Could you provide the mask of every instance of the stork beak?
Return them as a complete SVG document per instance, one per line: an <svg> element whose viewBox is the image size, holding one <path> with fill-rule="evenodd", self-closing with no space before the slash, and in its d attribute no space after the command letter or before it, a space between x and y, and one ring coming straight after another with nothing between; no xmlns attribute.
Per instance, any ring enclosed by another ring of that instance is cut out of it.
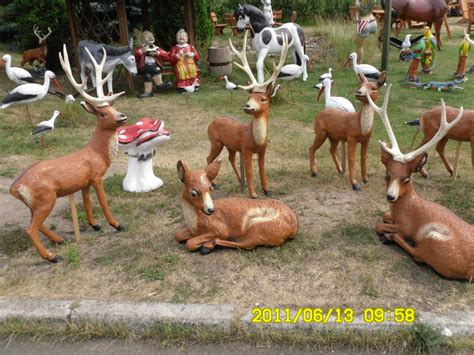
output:
<svg viewBox="0 0 474 355"><path fill-rule="evenodd" d="M57 89L57 91L62 92L62 88L60 84L57 79L52 79L52 83L54 84Z"/></svg>
<svg viewBox="0 0 474 355"><path fill-rule="evenodd" d="M317 101L319 101L320 97L324 91L325 89L324 85L323 87L322 85L319 91L319 94L317 98Z"/></svg>
<svg viewBox="0 0 474 355"><path fill-rule="evenodd" d="M219 77L218 80L224 80L224 79L223 75L222 77Z"/></svg>

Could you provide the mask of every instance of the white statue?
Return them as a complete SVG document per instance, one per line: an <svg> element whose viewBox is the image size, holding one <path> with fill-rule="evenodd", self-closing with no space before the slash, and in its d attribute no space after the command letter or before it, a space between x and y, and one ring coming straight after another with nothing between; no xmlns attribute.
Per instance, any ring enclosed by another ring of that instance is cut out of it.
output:
<svg viewBox="0 0 474 355"><path fill-rule="evenodd" d="M265 17L270 25L273 26L274 22L273 19L273 15L271 3L271 0L261 0L261 1L263 5L263 12Z"/></svg>
<svg viewBox="0 0 474 355"><path fill-rule="evenodd" d="M123 181L123 190L130 192L148 192L160 188L163 184L162 180L154 175L153 168L152 159L155 154L155 148L170 139L170 132L164 128L164 122L160 120L153 120L146 118L141 118L138 122L133 125L126 127L122 127L117 130L118 134L119 147L128 155L128 166L126 175Z"/></svg>

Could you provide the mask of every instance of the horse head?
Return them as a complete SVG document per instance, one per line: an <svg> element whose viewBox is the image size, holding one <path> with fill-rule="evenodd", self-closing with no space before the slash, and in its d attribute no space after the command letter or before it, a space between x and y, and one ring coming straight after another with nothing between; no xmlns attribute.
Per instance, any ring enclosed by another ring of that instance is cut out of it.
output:
<svg viewBox="0 0 474 355"><path fill-rule="evenodd" d="M243 32L246 26L250 24L254 33L259 33L263 28L267 27L271 27L264 15L262 11L256 7L252 5L243 5L243 6L239 4L238 8L235 11L234 15L237 21L237 32Z"/></svg>

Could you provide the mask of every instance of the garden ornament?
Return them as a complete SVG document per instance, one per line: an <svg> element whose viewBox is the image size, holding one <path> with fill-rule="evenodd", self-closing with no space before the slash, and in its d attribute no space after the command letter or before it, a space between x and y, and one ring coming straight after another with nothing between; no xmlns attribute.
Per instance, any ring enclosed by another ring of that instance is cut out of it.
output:
<svg viewBox="0 0 474 355"><path fill-rule="evenodd" d="M162 83L162 73L165 62L169 62L169 53L158 46L155 45L155 39L153 33L149 31L144 31L142 35L142 43L140 47L135 48L134 53L137 64L138 72L142 77L144 81L144 92L138 95L139 98L153 97L153 84L156 84L156 91L164 91L169 89L173 86L171 82Z"/></svg>
<svg viewBox="0 0 474 355"><path fill-rule="evenodd" d="M131 39L128 46L118 47L114 47L96 42L91 40L84 40L80 41L77 47L77 52L79 56L81 69L80 75L81 81L85 83L84 89L87 90L87 69L89 69L92 81L93 87L96 87L97 78L96 78L94 66L86 50L87 49L89 51L96 62L101 62L105 52L105 56L106 60L102 70L105 74L113 73L115 66L122 64L133 76L137 74L137 67L135 58L132 53L133 47L133 40ZM107 76L107 85L109 94L113 93L113 75Z"/></svg>
<svg viewBox="0 0 474 355"><path fill-rule="evenodd" d="M408 62L412 60L415 55L412 49L424 38L423 34L413 38L411 34L407 34L403 41L395 37L390 37L390 45L396 48L400 49L399 60L404 62ZM424 50L424 44L423 47Z"/></svg>
<svg viewBox="0 0 474 355"><path fill-rule="evenodd" d="M5 71L9 79L19 85L23 84L32 83L34 82L34 79L31 73L26 70L22 68L16 67L12 67L11 64L11 55L7 54L5 54L2 58L2 59L5 64Z"/></svg>
<svg viewBox="0 0 474 355"><path fill-rule="evenodd" d="M233 91L238 89L238 88L237 84L234 83L229 81L227 76L225 75L222 77L218 79L223 80L225 80L225 87L230 93L231 100L230 102L232 105L233 101Z"/></svg>
<svg viewBox="0 0 474 355"><path fill-rule="evenodd" d="M366 78L375 80L376 81L378 80L381 74L381 73L378 69L371 65L367 64L358 64L357 61L358 56L356 52L352 52L349 56L345 64L345 68L346 67L352 62L352 68L356 75L360 74L359 73L363 74Z"/></svg>
<svg viewBox="0 0 474 355"><path fill-rule="evenodd" d="M180 29L176 35L177 44L170 49L169 55L170 61L174 68L176 87L179 93L190 93L199 90L200 86L199 73L199 69L196 64L199 59L199 55L194 46L188 43L188 35L184 29ZM193 91L190 91L191 87Z"/></svg>
<svg viewBox="0 0 474 355"><path fill-rule="evenodd" d="M464 37L459 48L459 59L457 69L454 75L455 80L456 79L464 79L465 77L466 65L467 57L470 51L471 47L471 45L474 45L474 41L470 39L470 37L469 32L468 34L466 30L464 30Z"/></svg>
<svg viewBox="0 0 474 355"><path fill-rule="evenodd" d="M38 39L39 47L28 50L24 52L22 56L21 66L22 68L27 61L31 65L33 65L35 61L39 62L39 65L44 68L46 67L47 43L46 39L51 35L52 31L48 26L48 33L44 36L36 24L33 27L33 32Z"/></svg>
<svg viewBox="0 0 474 355"><path fill-rule="evenodd" d="M434 24L438 48L441 48L442 43L441 34L441 29L447 9L446 0L392 0L392 19L411 20L419 22L427 23L430 28ZM385 0L381 0L382 6L385 10Z"/></svg>
<svg viewBox="0 0 474 355"><path fill-rule="evenodd" d="M261 0L261 2L263 6L263 13L266 19L270 26L273 26L274 23L273 18L273 13L271 4L271 0Z"/></svg>
<svg viewBox="0 0 474 355"><path fill-rule="evenodd" d="M386 168L387 200L390 204L390 212L386 212L383 217L383 223L377 224L376 231L383 241L394 241L418 262L426 263L443 276L449 278L470 280L474 279L474 227L461 219L444 207L433 202L426 200L415 192L411 180L411 174L419 172L427 161L427 151L443 139L447 132L461 120L463 110L461 106L455 119L448 123L445 104L441 99L441 125L433 138L412 152L403 154L400 149L389 120L387 110L390 90L390 86L385 96L382 108L376 106L368 96L369 103L381 118L390 140L391 147L381 140L382 150L381 159Z"/></svg>
<svg viewBox="0 0 474 355"><path fill-rule="evenodd" d="M431 74L434 68L435 64L434 62L435 58L435 48L437 47L436 40L431 31L430 27L426 26L425 25L424 30L425 46L421 62L424 73Z"/></svg>
<svg viewBox="0 0 474 355"><path fill-rule="evenodd" d="M363 183L368 184L367 163L367 155L369 142L373 131L374 110L370 106L365 95L368 93L375 102L377 100L380 88L384 85L386 78L386 73L382 72L377 82L368 81L364 75L359 73L360 86L356 93L356 99L362 103L362 107L360 112L346 112L339 109L327 108L318 113L313 122L315 134L314 142L309 149L309 156L311 172L313 177L318 177L317 165L315 159L315 153L328 138L331 144L330 151L339 174L343 172L341 164L337 155L337 149L339 141L346 142L348 146L349 174L349 181L354 191L361 191L361 187L355 177L355 156L357 143L361 143L361 172Z"/></svg>
<svg viewBox="0 0 474 355"><path fill-rule="evenodd" d="M448 91L452 89L463 90L463 87L459 86L459 84L465 83L465 79L458 79L460 80L456 80L444 82L435 82L437 81L428 82L422 83L424 82L411 82L407 82L407 85L413 87L421 88L425 90L431 89L439 92L444 91Z"/></svg>
<svg viewBox="0 0 474 355"><path fill-rule="evenodd" d="M269 114L271 98L275 93L278 87L275 82L285 60L288 49L288 37L284 34L282 49L280 56L279 64L273 66L273 73L265 82L259 83L256 79L247 60L246 53L246 42L248 32L245 32L242 51L238 53L229 38L231 48L243 64L233 63L247 74L251 83L245 86L239 85L239 88L250 91L250 97L244 107L244 112L254 117L250 123L242 122L231 117L223 116L215 119L208 125L208 135L211 145L211 149L206 161L210 165L218 156L225 146L229 153L229 160L239 181L241 181L241 177L236 165L236 152L240 152L244 162L249 194L253 198L257 197L253 180L252 155L258 154L259 173L262 187L264 194L268 196L272 193L267 188L267 182L265 168L265 155L268 143L268 130Z"/></svg>
<svg viewBox="0 0 474 355"><path fill-rule="evenodd" d="M177 167L179 178L184 185L182 196L182 208L186 227L176 233L176 240L180 242L186 242L185 247L190 251L200 250L202 254L207 254L217 246L245 249L250 250L260 245L265 246L280 246L288 239L293 239L298 231L298 220L294 212L285 204L277 200L266 199L262 200L255 200L243 198L224 198L213 201L211 197L213 189L212 183L218 174L221 162L217 159L209 164L204 171L194 171L185 163L179 160Z"/></svg>
<svg viewBox="0 0 474 355"><path fill-rule="evenodd" d="M357 7L356 20L356 36L355 40L359 62L362 62L364 53L364 48L363 48L365 40L369 37L369 35L377 33L377 22L372 12L374 8L376 0L355 0L355 6Z"/></svg>
<svg viewBox="0 0 474 355"><path fill-rule="evenodd" d="M445 155L444 151L448 140L453 140L459 142L470 142L471 146L471 161L473 169L474 167L474 110L464 110L463 114L459 122L447 132L444 136L436 145L436 150L441 158L447 170L452 176L454 172L453 168ZM443 112L441 107L438 107L425 112L419 119L416 119L406 123L412 126L416 126L420 128L424 135L421 145L425 144L435 136L439 129ZM447 118L448 122L452 122L459 112L459 110L448 106L446 109ZM424 168L420 171L423 176L427 177L428 175Z"/></svg>
<svg viewBox="0 0 474 355"><path fill-rule="evenodd" d="M356 112L356 111L352 103L347 99L343 97L339 97L331 96L331 86L332 80L329 78L325 78L322 83L318 84L319 88L318 101L324 91L325 97L325 108L332 108L341 110L347 112Z"/></svg>
<svg viewBox="0 0 474 355"><path fill-rule="evenodd" d="M117 222L110 212L103 184L103 176L110 165L113 157L112 149L116 144L116 129L126 122L127 117L115 109L110 103L117 99L123 92L107 96L103 93L103 84L107 81L107 77L102 80L102 73L106 59L105 48L100 64L90 55L98 82L96 98L85 91L83 82L77 83L73 76L67 52L66 45L63 45L63 53L58 53L61 65L73 87L87 100L80 103L86 111L96 116L97 120L95 132L87 146L77 151L55 159L45 160L31 166L17 178L10 188L10 193L15 197L21 200L31 211L31 221L27 233L42 258L54 263L62 259L44 247L40 239L38 231L42 233L54 243L61 243L65 240L45 226L44 222L51 212L58 197L70 195L78 191L82 191L83 201L88 222L96 231L101 227L93 215L90 193L91 185L95 188L100 205L109 224L119 231L123 230L123 226Z"/></svg>
<svg viewBox="0 0 474 355"><path fill-rule="evenodd" d="M49 131L53 130L55 126L55 122L57 118L60 114L58 110L54 111L52 116L49 120L45 120L36 125L32 130L32 135L35 135L40 134L40 146L44 148L44 134Z"/></svg>
<svg viewBox="0 0 474 355"><path fill-rule="evenodd" d="M156 147L164 143L170 139L170 132L164 128L164 121L145 118L141 118L134 124L130 126L121 127L117 129L119 146L128 156L128 166L126 175L123 181L123 190L130 192L148 192L159 188L163 185L163 181L154 175L152 160L155 154Z"/></svg>
<svg viewBox="0 0 474 355"><path fill-rule="evenodd" d="M271 27L261 10L252 5L239 5L235 12L235 17L237 21L237 30L242 33L249 24L254 34L252 41L253 48L258 52L258 56L256 64L258 84L262 84L265 80L264 75L264 61L267 54L278 54L282 51L283 37L284 35L288 37L289 52L290 52L296 65L302 67L302 80L306 81L308 76L307 71L307 62L305 59L305 40L303 28L297 24L293 23L286 23L275 29Z"/></svg>
<svg viewBox="0 0 474 355"><path fill-rule="evenodd" d="M412 59L409 68L405 77L406 82L414 83L419 82L418 71L418 67L420 62L423 58L425 51L425 46L426 38L422 37L417 43L412 45L412 53L411 57Z"/></svg>

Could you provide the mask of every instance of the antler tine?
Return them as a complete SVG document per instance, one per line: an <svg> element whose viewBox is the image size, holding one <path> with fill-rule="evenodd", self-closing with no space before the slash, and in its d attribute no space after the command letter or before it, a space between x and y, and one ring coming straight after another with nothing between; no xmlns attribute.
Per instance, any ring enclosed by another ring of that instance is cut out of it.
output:
<svg viewBox="0 0 474 355"><path fill-rule="evenodd" d="M271 77L263 83L258 85L260 87L265 87L276 80L285 62L288 51L288 36L287 34L283 34L283 40L282 49L278 65L275 65L275 62L273 62L273 71Z"/></svg>
<svg viewBox="0 0 474 355"><path fill-rule="evenodd" d="M35 24L33 27L33 31L35 35L40 41L42 40L38 26Z"/></svg>
<svg viewBox="0 0 474 355"><path fill-rule="evenodd" d="M258 86L258 82L253 74L249 64L246 56L246 52L247 40L248 30L246 30L244 36L243 48L241 52L237 51L233 45L231 40L229 37L229 42L231 50L238 56L242 63L242 64L235 62L233 63L248 75L251 81L251 84L246 86L240 85L238 87L244 90L248 90L252 89L257 86Z"/></svg>
<svg viewBox="0 0 474 355"><path fill-rule="evenodd" d="M395 136L388 117L388 105L392 84L390 84L387 89L384 99L383 104L381 108L376 105L373 101L368 93L366 93L366 96L370 105L377 113L381 118L389 138L392 147L390 148L388 147L386 142L378 140L383 149L394 157L394 160L399 160L403 155L400 150L398 143Z"/></svg>
<svg viewBox="0 0 474 355"><path fill-rule="evenodd" d="M49 26L48 29L48 34L47 34L41 39L44 40L48 37L49 37L49 36L52 32L51 28Z"/></svg>
<svg viewBox="0 0 474 355"><path fill-rule="evenodd" d="M446 107L443 99L441 99L441 117L440 126L437 132L433 138L425 144L414 151L403 155L404 161L405 162L411 161L417 156L427 151L432 147L436 145L448 132L451 128L459 122L462 117L463 113L463 107L460 107L459 112L456 118L452 122L448 123L447 118Z"/></svg>
<svg viewBox="0 0 474 355"><path fill-rule="evenodd" d="M89 56L90 59L94 66L96 75L96 85L97 99L101 100L101 103L105 103L113 101L121 95L125 93L124 91L110 96L105 96L103 90L103 86L107 81L110 76L113 75L113 71L109 72L105 78L102 78L102 74L103 68L105 64L106 58L106 53L105 48L102 48L103 52L103 56L99 65L92 55L87 47L85 47L86 52Z"/></svg>

